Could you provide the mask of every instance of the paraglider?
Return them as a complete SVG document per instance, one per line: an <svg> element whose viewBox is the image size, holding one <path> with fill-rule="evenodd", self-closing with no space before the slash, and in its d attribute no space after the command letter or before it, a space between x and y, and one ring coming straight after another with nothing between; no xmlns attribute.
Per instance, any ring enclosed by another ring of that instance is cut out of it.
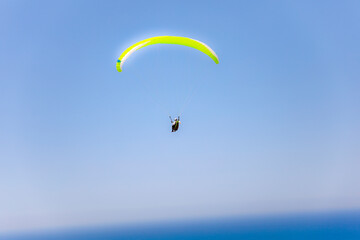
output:
<svg viewBox="0 0 360 240"><path fill-rule="evenodd" d="M179 118L175 118L174 121L172 120L171 116L168 117L170 118L172 125L172 132L176 132L178 129L181 122L180 121L180 116L177 117Z"/></svg>
<svg viewBox="0 0 360 240"><path fill-rule="evenodd" d="M127 58L133 53L138 50L144 47L155 44L168 44L181 45L193 48L202 52L208 56L217 64L220 62L215 52L208 46L204 43L197 40L185 37L173 36L158 36L156 37L149 38L136 43L129 47L122 53L118 59L116 64L116 68L118 72L122 72L122 67ZM176 132L179 128L180 122L180 116L177 117L179 118L175 118L174 121L170 118L172 125L172 132Z"/></svg>
<svg viewBox="0 0 360 240"><path fill-rule="evenodd" d="M127 58L133 53L138 50L144 47L155 44L171 44L182 45L190 47L198 50L204 53L210 57L217 65L219 62L218 58L215 52L208 46L204 43L200 42L200 41L185 37L171 36L157 36L159 37L154 37L143 40L134 44L126 49L120 56L117 61L116 66L118 72L122 72L122 67Z"/></svg>

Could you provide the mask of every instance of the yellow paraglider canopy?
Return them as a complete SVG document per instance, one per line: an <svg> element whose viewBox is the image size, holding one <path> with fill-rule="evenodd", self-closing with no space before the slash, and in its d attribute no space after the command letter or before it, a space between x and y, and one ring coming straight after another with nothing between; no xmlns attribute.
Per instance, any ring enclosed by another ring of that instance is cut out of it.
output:
<svg viewBox="0 0 360 240"><path fill-rule="evenodd" d="M199 41L190 38L174 36L157 36L159 37L154 37L143 40L134 44L125 50L121 55L117 61L116 67L119 72L123 71L122 70L122 66L123 64L130 55L137 50L146 46L156 44L173 44L182 45L194 48L204 53L210 57L211 58L212 58L215 63L218 64L219 62L218 58L216 54L210 47L203 43Z"/></svg>

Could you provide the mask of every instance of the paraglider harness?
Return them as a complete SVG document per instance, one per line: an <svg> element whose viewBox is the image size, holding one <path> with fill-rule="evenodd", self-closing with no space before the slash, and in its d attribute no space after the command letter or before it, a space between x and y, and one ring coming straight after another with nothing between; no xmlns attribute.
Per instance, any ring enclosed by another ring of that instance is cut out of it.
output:
<svg viewBox="0 0 360 240"><path fill-rule="evenodd" d="M168 117L170 118L172 125L172 132L176 132L178 130L180 122L180 116L177 117L179 118L175 118L174 121L172 120L171 116Z"/></svg>

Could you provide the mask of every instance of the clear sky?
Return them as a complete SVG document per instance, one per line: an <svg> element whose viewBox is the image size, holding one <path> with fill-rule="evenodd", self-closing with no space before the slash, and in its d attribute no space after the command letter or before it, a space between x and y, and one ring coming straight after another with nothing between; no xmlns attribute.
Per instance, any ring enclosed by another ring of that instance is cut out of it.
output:
<svg viewBox="0 0 360 240"><path fill-rule="evenodd" d="M0 231L81 226L129 222L200 218L235 215L350 209L360 209L360 1L352 1L96 1L6 1L0 2ZM144 48L132 55L124 65L122 74L115 70L116 60L126 47L145 38L159 35L172 35L190 37L207 43L221 59L218 65L201 52L186 47L161 45ZM179 132L172 134L168 116L181 114L182 122Z"/></svg>

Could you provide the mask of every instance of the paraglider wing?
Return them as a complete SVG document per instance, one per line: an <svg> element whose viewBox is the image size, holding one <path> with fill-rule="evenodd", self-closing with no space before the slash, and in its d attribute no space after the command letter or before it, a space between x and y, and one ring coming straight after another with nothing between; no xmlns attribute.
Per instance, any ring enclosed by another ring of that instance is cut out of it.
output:
<svg viewBox="0 0 360 240"><path fill-rule="evenodd" d="M189 38L184 37L170 36L161 36L157 37L154 37L146 39L134 44L125 50L121 55L117 61L116 67L119 72L123 71L122 70L122 66L126 60L131 54L139 49L143 48L143 47L155 44L173 44L182 45L186 46L191 47L200 51L212 58L215 63L218 64L219 62L218 58L215 52L208 46L200 41Z"/></svg>

